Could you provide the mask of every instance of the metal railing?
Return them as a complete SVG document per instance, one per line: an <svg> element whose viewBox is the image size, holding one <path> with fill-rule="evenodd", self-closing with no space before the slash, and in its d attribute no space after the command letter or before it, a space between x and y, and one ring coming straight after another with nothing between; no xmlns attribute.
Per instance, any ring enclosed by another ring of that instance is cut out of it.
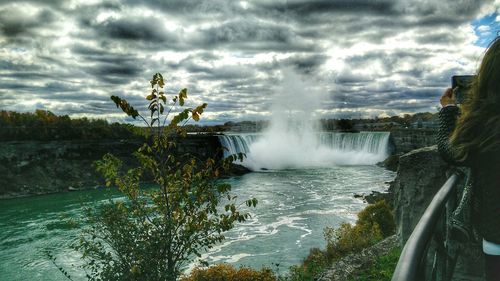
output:
<svg viewBox="0 0 500 281"><path fill-rule="evenodd" d="M453 273L458 253L455 249L451 249L447 243L447 239L449 235L447 227L449 217L456 207L456 187L464 175L459 172L454 172L447 180L435 195L414 229L411 235L404 246L392 278L393 281L450 280ZM430 270L426 265L429 254L429 249L432 241L435 242L433 262Z"/></svg>

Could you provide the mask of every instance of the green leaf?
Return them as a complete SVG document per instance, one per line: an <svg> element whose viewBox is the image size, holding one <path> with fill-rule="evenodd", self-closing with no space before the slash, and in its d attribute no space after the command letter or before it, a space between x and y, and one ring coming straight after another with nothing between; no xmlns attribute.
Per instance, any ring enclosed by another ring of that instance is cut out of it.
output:
<svg viewBox="0 0 500 281"><path fill-rule="evenodd" d="M159 73L157 73L158 77L158 85L162 88L163 88L165 84L164 85L164 80L162 75Z"/></svg>
<svg viewBox="0 0 500 281"><path fill-rule="evenodd" d="M150 82L153 89L154 87L154 85L158 85L158 86L163 88L164 84L164 80L162 75L159 73L157 73L153 75L153 79Z"/></svg>
<svg viewBox="0 0 500 281"><path fill-rule="evenodd" d="M200 117L204 110L207 106L207 104L205 103L195 108L192 112L192 116L193 120L198 121L200 120Z"/></svg>
<svg viewBox="0 0 500 281"><path fill-rule="evenodd" d="M116 96L111 96L111 98L117 107L120 107L124 113L125 113L129 116L133 117L134 119L139 115L138 111L133 108L127 101Z"/></svg>
<svg viewBox="0 0 500 281"><path fill-rule="evenodd" d="M149 104L148 109L151 110L155 105L156 107L156 101L153 101Z"/></svg>
<svg viewBox="0 0 500 281"><path fill-rule="evenodd" d="M185 88L180 91L178 97L179 95L179 102L180 106L183 106L184 104L184 99L188 98L187 97L187 89Z"/></svg>
<svg viewBox="0 0 500 281"><path fill-rule="evenodd" d="M118 108L121 102L121 99L117 96L112 95L111 98L111 99L115 104L117 108Z"/></svg>
<svg viewBox="0 0 500 281"><path fill-rule="evenodd" d="M179 93L179 96L183 98L187 98L187 88L182 89Z"/></svg>
<svg viewBox="0 0 500 281"><path fill-rule="evenodd" d="M172 120L170 124L172 126L176 126L181 122L189 117L189 113L190 109L185 109L185 110L176 115Z"/></svg>

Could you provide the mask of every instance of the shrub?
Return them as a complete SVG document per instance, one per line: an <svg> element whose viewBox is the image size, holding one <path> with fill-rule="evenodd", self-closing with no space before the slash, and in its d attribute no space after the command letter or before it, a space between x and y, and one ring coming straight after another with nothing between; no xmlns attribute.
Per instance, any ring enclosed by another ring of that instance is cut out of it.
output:
<svg viewBox="0 0 500 281"><path fill-rule="evenodd" d="M393 274L400 257L401 251L400 247L396 247L387 254L376 259L371 266L367 269L359 273L354 277L350 278L349 281L387 281L391 280Z"/></svg>
<svg viewBox="0 0 500 281"><path fill-rule="evenodd" d="M296 265L289 268L290 272L286 275L280 278L280 280L293 281L312 281L316 275L324 271L325 267L328 265L328 261L324 251L318 248L311 248L307 257L303 261L301 265Z"/></svg>
<svg viewBox="0 0 500 281"><path fill-rule="evenodd" d="M314 270L312 268L308 267L307 267L302 264L303 265L296 265L289 267L290 271L289 272L286 276L280 277L279 281L311 281L315 280Z"/></svg>
<svg viewBox="0 0 500 281"><path fill-rule="evenodd" d="M272 270L268 268L263 268L260 270L256 270L246 267L242 267L236 270L233 266L226 264L217 264L219 265L212 266L208 268L196 268L187 276L180 279L182 281L276 281L277 279L274 274Z"/></svg>
<svg viewBox="0 0 500 281"><path fill-rule="evenodd" d="M395 229L396 227L393 214L388 204L383 200L381 200L374 204L369 205L363 210L358 214L358 220L357 224L360 224L369 229L376 224L378 225L383 238L387 237L395 233Z"/></svg>
<svg viewBox="0 0 500 281"><path fill-rule="evenodd" d="M304 260L303 263L304 266L311 268L321 268L325 266L327 262L327 261L324 254L322 250L318 248L311 248L309 254Z"/></svg>
<svg viewBox="0 0 500 281"><path fill-rule="evenodd" d="M324 235L327 242L326 255L329 261L337 260L351 253L360 251L365 248L370 246L381 240L382 236L379 228L377 224L375 224L370 228L357 224L353 226L348 223L344 223L337 229L327 227L324 231Z"/></svg>
<svg viewBox="0 0 500 281"><path fill-rule="evenodd" d="M327 242L326 257L330 260L336 260L348 254L359 251L376 243L386 237L393 234L395 230L395 224L393 215L388 205L384 200L368 206L358 214L358 220L354 226L347 223L342 224L338 229L329 228L325 228L324 235Z"/></svg>

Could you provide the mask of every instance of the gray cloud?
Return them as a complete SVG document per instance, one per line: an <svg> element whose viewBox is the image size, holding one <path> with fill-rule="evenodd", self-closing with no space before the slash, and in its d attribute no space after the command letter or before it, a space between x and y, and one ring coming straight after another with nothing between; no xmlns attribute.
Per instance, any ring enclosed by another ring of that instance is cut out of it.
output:
<svg viewBox="0 0 500 281"><path fill-rule="evenodd" d="M14 38L19 36L28 35L33 35L34 30L44 25L49 24L54 21L54 17L53 13L49 10L45 9L36 13L33 15L31 15L19 8L13 7L9 7L0 9L0 29L3 35L8 38Z"/></svg>
<svg viewBox="0 0 500 281"><path fill-rule="evenodd" d="M285 12L289 12L301 15L333 13L365 12L389 15L394 13L394 1L384 0L335 0L331 1L325 0L315 0L311 1L299 0L294 0L292 1L287 1L283 3L276 3L272 1L263 5L264 8L274 10Z"/></svg>
<svg viewBox="0 0 500 281"><path fill-rule="evenodd" d="M484 11L495 11L493 1L468 0L418 1L392 0L291 0L287 1L259 0L248 1L148 0L139 2L130 0L105 1L97 4L88 4L81 1L0 1L0 109L32 110L38 105L62 114L101 116L117 120L109 96L113 94L123 96L142 109L150 75L161 71L167 79L168 92L175 92L186 86L190 91L189 103L209 102L209 109L205 117L210 122L265 118L271 106L273 94L282 90L282 69L293 69L322 89L331 99L325 98L321 105L326 118L340 114L359 114L406 113L432 109L436 105L438 96L453 74L474 72L482 50L471 46L475 35L469 31L470 23ZM30 98L25 102L15 103L18 92ZM306 93L310 89L294 89Z"/></svg>
<svg viewBox="0 0 500 281"><path fill-rule="evenodd" d="M108 20L94 26L100 36L105 36L113 39L126 40L146 40L154 42L176 41L177 39L161 27L156 21L149 18L136 18L134 19L130 19Z"/></svg>
<svg viewBox="0 0 500 281"><path fill-rule="evenodd" d="M297 51L312 51L316 49L312 42L308 42L307 38L303 38L298 35L288 26L277 23L268 23L264 24L255 19L240 20L242 19L219 24L205 29L200 29L198 33L195 37L191 38L190 43L195 46L201 46L205 48L214 48L219 47L224 48L241 50L270 51L290 52Z"/></svg>

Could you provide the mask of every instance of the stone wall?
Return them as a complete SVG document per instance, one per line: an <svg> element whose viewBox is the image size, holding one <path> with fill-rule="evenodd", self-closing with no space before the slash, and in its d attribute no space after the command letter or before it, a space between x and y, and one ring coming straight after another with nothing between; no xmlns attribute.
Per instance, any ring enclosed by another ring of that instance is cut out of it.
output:
<svg viewBox="0 0 500 281"><path fill-rule="evenodd" d="M395 154L406 153L419 148L431 146L436 144L436 137L437 131L430 129L394 129L390 131L390 140L392 153Z"/></svg>

